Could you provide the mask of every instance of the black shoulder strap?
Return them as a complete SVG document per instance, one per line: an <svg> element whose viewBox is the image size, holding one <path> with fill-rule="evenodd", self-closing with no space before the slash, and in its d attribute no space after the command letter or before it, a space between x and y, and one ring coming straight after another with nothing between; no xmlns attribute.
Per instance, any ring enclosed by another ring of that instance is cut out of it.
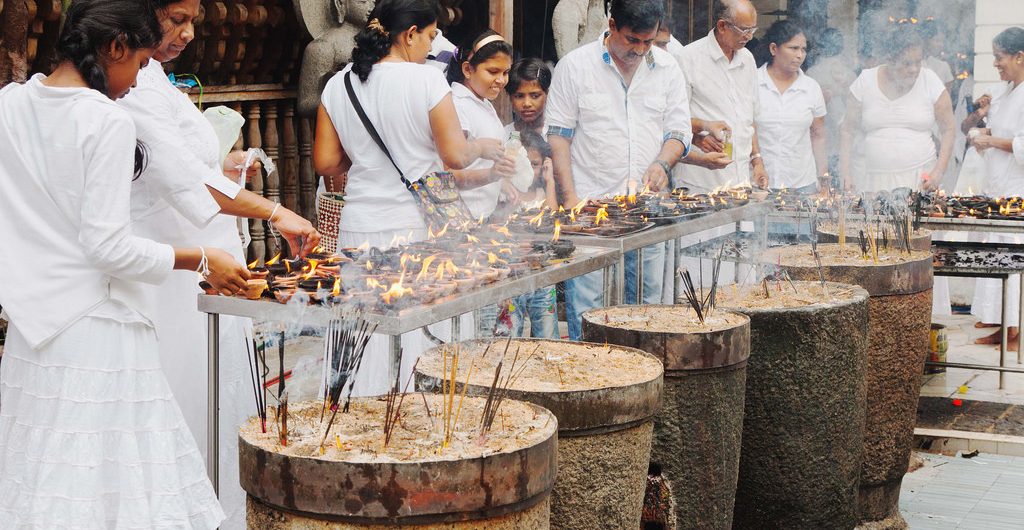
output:
<svg viewBox="0 0 1024 530"><path fill-rule="evenodd" d="M357 114L370 136L391 162L397 171L403 184L411 190L412 185L406 178L387 148L361 105L354 91L351 80L352 71L346 73L344 80L346 89L351 102Z"/></svg>

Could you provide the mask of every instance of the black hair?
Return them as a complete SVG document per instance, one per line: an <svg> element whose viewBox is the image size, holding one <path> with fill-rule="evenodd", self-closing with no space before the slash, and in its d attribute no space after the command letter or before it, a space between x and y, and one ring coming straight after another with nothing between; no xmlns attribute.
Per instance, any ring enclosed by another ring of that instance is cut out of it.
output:
<svg viewBox="0 0 1024 530"><path fill-rule="evenodd" d="M521 143L525 149L534 149L539 151L543 157L550 158L552 155L551 147L544 137L535 131L530 129L525 129L520 132Z"/></svg>
<svg viewBox="0 0 1024 530"><path fill-rule="evenodd" d="M148 0L75 0L67 10L58 43L58 53L62 59L70 62L82 76L89 87L109 97L108 79L103 64L106 60L105 55L111 43L116 41L127 50L155 48L162 42L162 31L154 5ZM146 150L142 144L137 143L135 152L134 177L138 178L146 164Z"/></svg>
<svg viewBox="0 0 1024 530"><path fill-rule="evenodd" d="M774 43L776 46L780 47L794 38L799 35L805 34L801 26L795 22L788 19L775 21L760 40L755 55L758 65L766 63L770 65L773 61L773 57L770 52L770 45Z"/></svg>
<svg viewBox="0 0 1024 530"><path fill-rule="evenodd" d="M542 59L530 57L518 60L513 64L509 76L509 81L505 88L508 95L512 96L520 87L524 82L536 81L544 92L548 93L552 80L552 70Z"/></svg>
<svg viewBox="0 0 1024 530"><path fill-rule="evenodd" d="M468 62L471 66L475 67L499 54L505 54L511 58L514 54L511 45L503 39L490 42L476 50L479 43L488 38L499 34L492 30L486 30L474 38L463 42L452 59L447 72L448 83L464 82L465 78L462 68L463 63Z"/></svg>
<svg viewBox="0 0 1024 530"><path fill-rule="evenodd" d="M414 26L420 31L437 21L439 10L437 0L380 0L368 16L367 26L361 29L354 39L355 45L352 51L352 69L363 83L367 81L374 65L389 54L392 45L400 35ZM379 23L378 28L373 22Z"/></svg>
<svg viewBox="0 0 1024 530"><path fill-rule="evenodd" d="M1018 27L1010 27L998 34L993 40L993 46L1003 52L1013 55L1024 51L1024 28Z"/></svg>
<svg viewBox="0 0 1024 530"><path fill-rule="evenodd" d="M840 54L844 47L844 38L842 32L835 28L828 27L823 31L815 46L820 52L822 57L832 57Z"/></svg>
<svg viewBox="0 0 1024 530"><path fill-rule="evenodd" d="M610 4L609 15L615 22L618 31L628 28L636 32L646 31L659 28L665 13L663 0L612 0Z"/></svg>
<svg viewBox="0 0 1024 530"><path fill-rule="evenodd" d="M924 48L924 43L919 25L913 22L908 22L904 19L901 19L892 26L887 39L884 43L876 43L876 45L883 48L883 52L887 58L892 59L897 58L909 50L918 47Z"/></svg>

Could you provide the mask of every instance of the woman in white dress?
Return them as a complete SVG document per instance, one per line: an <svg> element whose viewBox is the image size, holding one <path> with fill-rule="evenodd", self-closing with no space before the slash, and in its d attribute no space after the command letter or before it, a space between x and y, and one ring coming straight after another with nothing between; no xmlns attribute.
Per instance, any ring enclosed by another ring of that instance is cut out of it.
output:
<svg viewBox="0 0 1024 530"><path fill-rule="evenodd" d="M949 161L955 131L950 96L937 76L931 71L922 67L924 51L920 36L914 28L900 24L887 40L889 56L887 64L864 70L851 86L842 130L841 155L841 176L845 184L863 192L875 192L902 187L913 189L932 188L940 182ZM854 139L858 132L864 135L862 144L864 161L863 174L850 175ZM937 122L941 133L941 146L937 153L931 130Z"/></svg>
<svg viewBox="0 0 1024 530"><path fill-rule="evenodd" d="M425 64L436 30L437 3L432 0L381 0L370 14L368 25L356 36L351 63L327 82L318 111L313 157L316 170L328 180L347 173L346 204L340 219L338 248L366 245L385 249L400 240L415 241L427 238L427 229L415 201L391 163L367 132L345 90L345 76L351 71L353 89L364 110L405 175L412 180L447 167L461 169L482 157L496 162L504 157L501 141L490 139L467 140L461 129L448 84L440 70ZM371 341L353 394L368 395L383 393L389 388L387 337L375 336ZM402 381L420 352L429 346L420 332L403 335ZM433 333L442 338L442 324Z"/></svg>
<svg viewBox="0 0 1024 530"><path fill-rule="evenodd" d="M976 125L981 117L987 119L987 127L972 139L972 144L984 158L987 179L984 190L986 194L995 197L1024 196L1024 88L1020 88L1024 80L1024 28L1012 27L1000 33L993 41L994 65L1005 83L994 90L990 98L979 98L983 103L967 121ZM977 279L971 313L983 324L1001 324L1001 282L996 280ZM1009 285L1007 318L1009 325L1019 321L1020 276L1012 276ZM986 241L1012 243L1021 243L1020 236L1009 234L987 234ZM1018 326L1010 325L1008 331L1011 350L1018 347ZM1000 331L976 341L982 344L998 344L1001 338Z"/></svg>
<svg viewBox="0 0 1024 530"><path fill-rule="evenodd" d="M132 186L132 218L136 234L171 245L206 245L228 251L240 263L246 263L235 216L272 220L276 229L285 234L295 252L305 252L320 241L312 225L300 216L238 185L237 151L221 164L219 140L211 124L186 95L172 85L160 63L175 59L194 38L193 23L199 12L200 0L154 0L165 36L150 61L139 73L137 86L118 103L132 114L140 140L149 150L149 164ZM207 316L198 310L196 300L200 290L193 274L173 273L162 284L147 289L165 373L190 428L207 460ZM237 451L237 428L243 420L255 413L248 370L247 337L251 335L251 320L226 316L220 319L220 362L219 495L228 518L220 528L227 530L245 529L245 495L238 482ZM304 249L297 247L297 237L304 238Z"/></svg>
<svg viewBox="0 0 1024 530"><path fill-rule="evenodd" d="M174 269L206 271L207 281L227 294L243 289L249 273L225 251L211 247L177 248L132 235L130 215L131 182L145 163L130 115L111 101L126 94L162 37L155 11L150 3L125 0L76 0L68 9L59 45L63 60L50 76L37 75L23 85L11 84L0 91L0 143L5 147L0 162L0 207L9 222L0 223L0 271L0 300L11 321L0 378L0 527L21 530L180 529L209 530L217 527L224 517L206 474L202 459L160 368L157 339L136 282L161 283Z"/></svg>
<svg viewBox="0 0 1024 530"><path fill-rule="evenodd" d="M770 187L793 189L803 193L814 193L818 191L819 177L827 174L827 143L825 129L826 108L823 93L818 83L801 70L807 51L807 40L801 28L789 19L773 23L762 41L768 52L767 62L758 69L758 92L759 104L754 118L759 135L759 143L767 172L770 176ZM828 192L826 183L821 191Z"/></svg>

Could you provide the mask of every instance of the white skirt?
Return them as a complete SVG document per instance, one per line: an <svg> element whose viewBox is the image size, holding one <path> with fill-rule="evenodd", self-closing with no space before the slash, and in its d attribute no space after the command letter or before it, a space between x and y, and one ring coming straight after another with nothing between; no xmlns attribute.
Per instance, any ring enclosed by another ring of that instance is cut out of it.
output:
<svg viewBox="0 0 1024 530"><path fill-rule="evenodd" d="M206 530L216 528L225 517L208 479L198 448L170 391L161 369L154 329L143 323L124 323L106 318L84 317L37 352L31 349L12 322L0 368L0 520L4 529L45 530L157 529Z"/></svg>

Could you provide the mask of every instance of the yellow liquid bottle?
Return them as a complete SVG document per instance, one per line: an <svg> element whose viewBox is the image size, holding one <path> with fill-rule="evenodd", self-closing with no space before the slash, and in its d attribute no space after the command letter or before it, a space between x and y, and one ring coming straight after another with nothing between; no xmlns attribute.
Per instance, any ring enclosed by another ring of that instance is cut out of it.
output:
<svg viewBox="0 0 1024 530"><path fill-rule="evenodd" d="M725 131L724 135L723 148L724 153L729 159L733 159L733 144L731 140L731 134L729 131Z"/></svg>

